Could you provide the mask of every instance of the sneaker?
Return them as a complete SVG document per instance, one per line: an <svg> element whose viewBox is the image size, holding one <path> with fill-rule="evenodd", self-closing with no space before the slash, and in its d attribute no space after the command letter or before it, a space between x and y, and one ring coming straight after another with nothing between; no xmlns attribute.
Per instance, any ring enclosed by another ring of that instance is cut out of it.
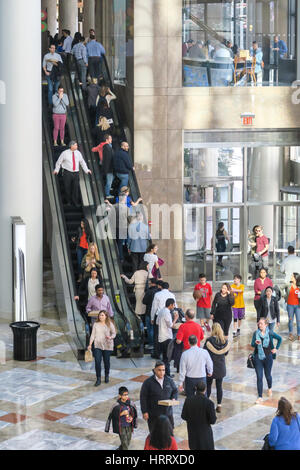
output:
<svg viewBox="0 0 300 470"><path fill-rule="evenodd" d="M288 340L289 339L290 341L294 341L294 338L292 334L289 334ZM299 338L299 337L298 336L298 338Z"/></svg>
<svg viewBox="0 0 300 470"><path fill-rule="evenodd" d="M264 400L260 397L259 396L255 403L256 404L261 404L263 401Z"/></svg>
<svg viewBox="0 0 300 470"><path fill-rule="evenodd" d="M237 330L237 334L239 337L240 333L240 329Z"/></svg>
<svg viewBox="0 0 300 470"><path fill-rule="evenodd" d="M234 339L236 336L237 338L238 333L234 331L233 334Z"/></svg>
<svg viewBox="0 0 300 470"><path fill-rule="evenodd" d="M216 410L217 413L221 413L221 405L217 405Z"/></svg>
<svg viewBox="0 0 300 470"><path fill-rule="evenodd" d="M211 330L211 328L209 324L207 323L206 322L204 326L206 327L207 332L210 332Z"/></svg>
<svg viewBox="0 0 300 470"><path fill-rule="evenodd" d="M267 393L268 397L272 397L272 390L270 389L269 388Z"/></svg>
<svg viewBox="0 0 300 470"><path fill-rule="evenodd" d="M55 141L53 145L55 146L53 147L57 147L58 145L56 141Z"/></svg>

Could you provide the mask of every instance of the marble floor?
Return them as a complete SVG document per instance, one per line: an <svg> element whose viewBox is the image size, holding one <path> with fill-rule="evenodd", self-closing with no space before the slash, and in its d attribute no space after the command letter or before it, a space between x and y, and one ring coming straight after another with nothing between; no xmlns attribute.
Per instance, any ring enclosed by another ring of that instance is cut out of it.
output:
<svg viewBox="0 0 300 470"><path fill-rule="evenodd" d="M139 395L140 388L143 382L151 373L154 362L147 354L144 358L125 359L111 358L111 368L110 383L95 389L94 363L77 362L62 330L53 301L48 293L45 297L45 307L43 317L39 319L41 326L38 332L38 359L32 362L15 362L12 357L12 335L6 321L0 320L0 343L2 347L0 357L0 450L44 449L55 450L93 450L114 449L119 446L119 437L111 433L104 433L105 422L110 408L115 401L119 387L125 385L129 389L131 398L136 402L139 414L138 428L133 435L131 450L142 450L147 434L147 425L141 418ZM268 432L275 413L278 399L283 395L292 401L296 409L300 411L300 342L292 342L288 341L287 314L283 312L279 331L283 338L283 343L273 369L273 399L264 398L262 405L255 405L256 396L256 381L255 372L246 368L246 361L250 350L249 342L255 327L255 316L252 300L252 293L248 292L247 297L246 319L239 338L231 340L231 349L227 357L227 375L224 381L224 395L222 411L213 427L216 449L223 450L257 450L261 448L264 435ZM180 449L188 449L186 425L181 419L181 413L184 397L180 396L180 406L174 408L175 426L174 434ZM178 304L183 308L192 307L194 303L190 291L177 294ZM215 390L211 398L215 401ZM178 380L177 373L174 380Z"/></svg>

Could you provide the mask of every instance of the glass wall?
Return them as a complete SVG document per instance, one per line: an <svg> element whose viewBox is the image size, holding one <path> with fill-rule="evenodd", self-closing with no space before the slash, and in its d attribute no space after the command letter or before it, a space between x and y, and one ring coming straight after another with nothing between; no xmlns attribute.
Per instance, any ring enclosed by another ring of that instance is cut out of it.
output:
<svg viewBox="0 0 300 470"><path fill-rule="evenodd" d="M297 16L296 0L217 0L213 1L203 0L183 0L183 41L182 45L183 65L183 86L287 86L296 80L297 68L296 60L297 46Z"/></svg>
<svg viewBox="0 0 300 470"><path fill-rule="evenodd" d="M196 282L199 272L205 272L210 280L217 282L232 280L235 273L241 273L247 282L253 282L255 273L251 249L254 225L261 225L270 242L269 257L270 274L280 283L284 278L279 266L287 252L287 248L290 244L300 251L300 189L299 185L300 165L300 147L274 147L268 146L242 147L237 144L210 145L198 144L192 138L186 138L184 153L184 214L186 231L185 236L185 282ZM221 226L225 229L224 236L219 237L218 230Z"/></svg>
<svg viewBox="0 0 300 470"><path fill-rule="evenodd" d="M129 57L133 58L133 0L113 0L114 20L114 49L113 53L114 59L113 67L114 69L114 82L118 84L125 85L128 77L127 62L127 58Z"/></svg>

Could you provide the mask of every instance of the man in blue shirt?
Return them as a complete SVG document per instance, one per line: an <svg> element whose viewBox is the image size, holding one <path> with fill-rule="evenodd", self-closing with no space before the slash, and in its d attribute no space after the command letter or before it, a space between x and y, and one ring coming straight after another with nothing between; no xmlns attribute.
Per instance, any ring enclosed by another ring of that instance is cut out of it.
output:
<svg viewBox="0 0 300 470"><path fill-rule="evenodd" d="M263 53L261 48L259 48L257 41L253 41L253 46L251 49L251 56L256 58L255 73L256 81L257 85L263 86L262 85L262 75L263 75L262 71Z"/></svg>
<svg viewBox="0 0 300 470"><path fill-rule="evenodd" d="M81 83L83 89L86 89L86 80L88 63L87 56L86 46L84 45L85 39L82 35L78 44L74 45L71 52L74 56L77 62L79 70L80 78L80 85Z"/></svg>
<svg viewBox="0 0 300 470"><path fill-rule="evenodd" d="M70 54L71 53L73 38L71 37L71 33L69 30L65 29L63 29L62 32L64 39L65 37L63 45L63 50L66 54Z"/></svg>
<svg viewBox="0 0 300 470"><path fill-rule="evenodd" d="M276 55L278 59L278 55L282 60L285 57L288 51L288 49L286 43L282 40L278 38L280 37L276 35L274 39L274 43L273 50L276 54Z"/></svg>
<svg viewBox="0 0 300 470"><path fill-rule="evenodd" d="M90 42L86 45L87 52L89 71L91 78L95 78L99 79L99 78L102 73L102 55L105 55L106 52L103 46L103 45L96 41L96 39L95 35L91 34L90 37Z"/></svg>

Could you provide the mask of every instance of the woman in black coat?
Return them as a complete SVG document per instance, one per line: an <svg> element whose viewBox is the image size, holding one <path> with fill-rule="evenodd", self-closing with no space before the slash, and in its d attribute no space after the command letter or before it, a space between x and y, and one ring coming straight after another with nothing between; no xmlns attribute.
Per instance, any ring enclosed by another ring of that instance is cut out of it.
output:
<svg viewBox="0 0 300 470"><path fill-rule="evenodd" d="M221 288L221 291L215 295L211 310L211 315L214 323L219 323L224 331L225 338L228 339L229 331L230 326L232 321L232 306L234 305L235 299L230 286L228 283L224 283Z"/></svg>
<svg viewBox="0 0 300 470"><path fill-rule="evenodd" d="M188 438L189 446L190 450L214 450L214 440L211 425L216 422L216 415L214 407L214 403L205 396L206 384L201 380L196 387L196 395L186 398L182 411L181 418L187 422Z"/></svg>
<svg viewBox="0 0 300 470"><path fill-rule="evenodd" d="M276 323L278 327L280 323L280 311L279 304L277 298L273 294L273 288L270 286L265 289L264 293L261 297L261 303L260 318L264 318L268 319L269 325L269 330L273 331Z"/></svg>
<svg viewBox="0 0 300 470"><path fill-rule="evenodd" d="M208 352L213 362L213 373L211 377L207 377L207 397L209 398L211 394L211 389L214 378L216 380L217 396L217 403L216 412L221 413L221 405L223 396L222 383L223 379L226 375L226 369L225 356L229 353L230 346L227 340L225 339L223 331L219 323L214 323L212 329L211 337L206 340L204 347Z"/></svg>

